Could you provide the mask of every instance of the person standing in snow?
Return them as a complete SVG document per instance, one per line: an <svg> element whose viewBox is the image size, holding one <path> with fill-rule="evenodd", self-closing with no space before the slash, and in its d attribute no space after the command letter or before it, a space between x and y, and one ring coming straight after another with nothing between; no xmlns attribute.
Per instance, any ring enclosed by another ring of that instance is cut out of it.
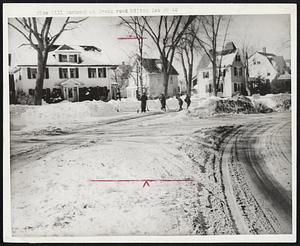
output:
<svg viewBox="0 0 300 246"><path fill-rule="evenodd" d="M147 99L148 99L145 92L144 92L142 96L141 97L141 112L146 112L146 107Z"/></svg>
<svg viewBox="0 0 300 246"><path fill-rule="evenodd" d="M117 91L116 96L118 101L119 99L121 102L121 95L120 88L118 88Z"/></svg>
<svg viewBox="0 0 300 246"><path fill-rule="evenodd" d="M184 100L187 104L187 109L188 109L191 103L191 100L189 95L187 94L185 99Z"/></svg>
<svg viewBox="0 0 300 246"><path fill-rule="evenodd" d="M164 94L162 93L159 99L161 103L161 110L166 111L166 98Z"/></svg>
<svg viewBox="0 0 300 246"><path fill-rule="evenodd" d="M183 108L182 109L183 101L178 94L176 97L178 101L179 105L179 110L180 112Z"/></svg>

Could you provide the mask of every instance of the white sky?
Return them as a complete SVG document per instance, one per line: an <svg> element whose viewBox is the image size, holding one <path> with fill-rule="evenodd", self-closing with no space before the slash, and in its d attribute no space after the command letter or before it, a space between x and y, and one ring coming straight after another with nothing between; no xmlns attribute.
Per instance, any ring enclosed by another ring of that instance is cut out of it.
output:
<svg viewBox="0 0 300 246"><path fill-rule="evenodd" d="M283 43L289 39L290 25L290 15L233 15L229 29L229 33L227 37L227 41L233 41L239 48L244 40L256 50L261 51L262 47L266 47L268 52L278 55L283 55L285 59L290 59L290 48L283 48ZM118 38L130 33L122 27L118 26L120 19L117 17L90 17L79 25L79 27L71 31L64 32L55 44L94 45L102 49L111 59L114 63L119 64L123 61L129 62L129 56L137 51L137 40L118 40ZM9 26L9 52L13 51L20 45L25 42L24 37ZM148 47L145 48L145 56L154 57L159 57L152 40L149 38L144 41ZM66 18L53 18L54 28ZM181 64L175 60L174 65L178 72L182 74Z"/></svg>

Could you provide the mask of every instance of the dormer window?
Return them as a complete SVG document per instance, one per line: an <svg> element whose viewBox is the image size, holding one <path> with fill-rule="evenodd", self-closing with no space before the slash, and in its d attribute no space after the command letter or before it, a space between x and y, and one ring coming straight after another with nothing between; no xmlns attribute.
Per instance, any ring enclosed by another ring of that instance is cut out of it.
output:
<svg viewBox="0 0 300 246"><path fill-rule="evenodd" d="M236 61L241 61L240 55L238 53L236 56Z"/></svg>
<svg viewBox="0 0 300 246"><path fill-rule="evenodd" d="M59 62L67 62L68 60L67 55L65 55L59 54Z"/></svg>
<svg viewBox="0 0 300 246"><path fill-rule="evenodd" d="M69 62L77 63L77 55L75 54L73 55L69 55Z"/></svg>

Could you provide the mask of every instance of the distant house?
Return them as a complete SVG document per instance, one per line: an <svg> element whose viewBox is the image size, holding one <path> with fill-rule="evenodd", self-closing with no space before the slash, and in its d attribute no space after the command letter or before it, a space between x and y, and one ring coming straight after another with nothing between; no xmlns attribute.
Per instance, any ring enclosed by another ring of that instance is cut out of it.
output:
<svg viewBox="0 0 300 246"><path fill-rule="evenodd" d="M132 68L131 66L126 64L123 61L122 64L117 66L116 67L112 69L112 80L117 84L121 94L121 97L127 97L127 94L126 89L129 84L129 80ZM116 92L114 89L112 92L112 98L114 99L116 96Z"/></svg>
<svg viewBox="0 0 300 246"><path fill-rule="evenodd" d="M114 86L112 78L111 71L115 66L111 64L109 58L104 55L101 49L94 46L78 45L53 45L49 53L46 68L43 90L43 97L46 102L51 101L51 98L58 96L70 101L97 100L109 100L112 96L112 91ZM37 55L35 49L29 45L18 48L12 56L12 65L14 69L13 78L15 90L21 90L30 95L34 95L35 91L36 78L37 74Z"/></svg>
<svg viewBox="0 0 300 246"><path fill-rule="evenodd" d="M242 61L240 51L236 47L233 42L228 42L225 46L223 52L217 52L217 64L221 64L221 69L220 80L218 90L218 96L226 97L230 97L238 93L243 93L245 90L245 70L244 65ZM213 95L213 68L212 63L209 58L207 54L202 56L202 57L198 65L197 70L197 81L198 95L201 97L208 97Z"/></svg>
<svg viewBox="0 0 300 246"><path fill-rule="evenodd" d="M137 97L140 93L140 80L139 75L142 70L142 90L151 98L155 98L159 97L161 93L164 93L163 81L164 81L162 69L162 64L160 59L146 58L141 59L137 58L133 65L128 87L126 88L128 97L133 98ZM179 92L178 75L179 75L175 68L172 65L168 85L168 96L175 96Z"/></svg>
<svg viewBox="0 0 300 246"><path fill-rule="evenodd" d="M250 80L259 77L263 78L267 82L271 82L272 92L283 92L290 91L290 82L291 82L290 70L287 65L283 57L282 56L278 56L274 54L266 52L266 48L263 48L262 52L256 52L248 58L249 74Z"/></svg>

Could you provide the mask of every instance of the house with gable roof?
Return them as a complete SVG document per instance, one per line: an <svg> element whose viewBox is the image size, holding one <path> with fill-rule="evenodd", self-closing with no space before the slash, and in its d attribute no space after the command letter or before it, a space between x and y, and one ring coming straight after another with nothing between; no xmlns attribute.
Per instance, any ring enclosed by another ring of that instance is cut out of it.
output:
<svg viewBox="0 0 300 246"><path fill-rule="evenodd" d="M248 60L249 74L250 80L255 80L255 78L259 77L263 78L266 82L271 82L272 92L275 93L282 92L286 92L291 90L291 79L290 70L283 57L284 56L278 56L272 53L268 53L265 47L260 51L262 52L258 51L251 55Z"/></svg>
<svg viewBox="0 0 300 246"><path fill-rule="evenodd" d="M51 97L58 96L69 101L98 100L109 100L112 96L112 92L116 83L113 82L112 75L112 71L115 67L107 56L103 52L102 50L94 46L80 45L53 45L49 53L46 68L43 90L43 98L46 102L51 101ZM37 72L37 55L35 49L29 45L17 48L16 52L12 54L11 63L14 86L16 90L21 90L30 95L34 95Z"/></svg>
<svg viewBox="0 0 300 246"><path fill-rule="evenodd" d="M221 70L219 86L218 91L218 96L225 97L230 97L236 94L240 93L244 93L245 89L245 67L242 61L241 56L240 50L236 48L233 42L227 42L223 50L224 51L217 52L217 64L221 64ZM209 58L207 54L204 54L201 59L197 67L197 89L199 97L208 97L213 95L213 68L212 63Z"/></svg>
<svg viewBox="0 0 300 246"><path fill-rule="evenodd" d="M135 98L139 96L140 92L140 80L139 75L142 70L142 91L146 93L149 98L158 98L164 91L164 85L163 87L164 78L162 70L162 63L160 59L150 58L141 58L137 57L132 67L131 75L129 79L129 83L126 89L128 98ZM168 96L172 97L177 95L179 91L178 75L179 75L175 68L172 65L168 85Z"/></svg>

